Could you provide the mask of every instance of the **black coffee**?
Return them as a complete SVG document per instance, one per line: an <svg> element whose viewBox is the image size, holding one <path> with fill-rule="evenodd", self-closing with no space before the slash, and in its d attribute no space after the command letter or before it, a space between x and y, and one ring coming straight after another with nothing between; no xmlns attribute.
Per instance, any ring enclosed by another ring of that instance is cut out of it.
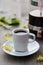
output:
<svg viewBox="0 0 43 65"><path fill-rule="evenodd" d="M22 30L16 30L15 33L28 33L26 31Z"/></svg>

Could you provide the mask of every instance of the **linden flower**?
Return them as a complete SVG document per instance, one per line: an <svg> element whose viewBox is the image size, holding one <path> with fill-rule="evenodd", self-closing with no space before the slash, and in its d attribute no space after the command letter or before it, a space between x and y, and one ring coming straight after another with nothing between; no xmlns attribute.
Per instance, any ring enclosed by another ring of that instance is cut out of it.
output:
<svg viewBox="0 0 43 65"><path fill-rule="evenodd" d="M4 33L4 39L9 41L13 41L11 35L12 37L12 32L8 32L10 33Z"/></svg>
<svg viewBox="0 0 43 65"><path fill-rule="evenodd" d="M20 25L19 28L28 28L28 25Z"/></svg>
<svg viewBox="0 0 43 65"><path fill-rule="evenodd" d="M39 58L38 56L37 61L43 61L43 56L39 55Z"/></svg>
<svg viewBox="0 0 43 65"><path fill-rule="evenodd" d="M0 21L0 26L2 26L7 29L10 29L12 27L8 25L7 25Z"/></svg>
<svg viewBox="0 0 43 65"><path fill-rule="evenodd" d="M0 20L0 26L3 24Z"/></svg>
<svg viewBox="0 0 43 65"><path fill-rule="evenodd" d="M1 47L5 49L8 51L11 51L13 48L13 46L12 46L5 45Z"/></svg>
<svg viewBox="0 0 43 65"><path fill-rule="evenodd" d="M2 25L5 27L3 28L9 29L12 27L7 25L6 25Z"/></svg>

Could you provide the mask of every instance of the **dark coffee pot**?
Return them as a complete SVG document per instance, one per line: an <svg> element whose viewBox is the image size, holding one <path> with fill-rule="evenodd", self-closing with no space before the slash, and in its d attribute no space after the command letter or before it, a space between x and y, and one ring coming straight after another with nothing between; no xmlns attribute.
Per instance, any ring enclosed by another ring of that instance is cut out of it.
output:
<svg viewBox="0 0 43 65"><path fill-rule="evenodd" d="M41 18L40 15L37 14L39 14L37 10L33 10L35 11L31 11L29 14L29 25L28 23L29 30L30 32L35 34L37 36L35 37L42 38L43 36L43 15Z"/></svg>

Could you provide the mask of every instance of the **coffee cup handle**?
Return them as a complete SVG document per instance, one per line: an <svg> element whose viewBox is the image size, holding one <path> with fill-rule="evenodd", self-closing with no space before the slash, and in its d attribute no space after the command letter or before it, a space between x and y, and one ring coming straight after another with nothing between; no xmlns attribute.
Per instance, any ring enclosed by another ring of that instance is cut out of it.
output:
<svg viewBox="0 0 43 65"><path fill-rule="evenodd" d="M29 37L29 42L31 43L35 41L35 34L31 33L28 33ZM30 37L34 38L32 39L32 41Z"/></svg>

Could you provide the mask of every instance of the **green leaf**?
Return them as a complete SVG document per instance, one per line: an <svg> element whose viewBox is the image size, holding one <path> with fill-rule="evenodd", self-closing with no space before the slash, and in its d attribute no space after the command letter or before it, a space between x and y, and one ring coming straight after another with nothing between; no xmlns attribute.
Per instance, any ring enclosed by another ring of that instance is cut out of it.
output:
<svg viewBox="0 0 43 65"><path fill-rule="evenodd" d="M5 18L5 16L4 16L0 18L0 21L4 22Z"/></svg>

